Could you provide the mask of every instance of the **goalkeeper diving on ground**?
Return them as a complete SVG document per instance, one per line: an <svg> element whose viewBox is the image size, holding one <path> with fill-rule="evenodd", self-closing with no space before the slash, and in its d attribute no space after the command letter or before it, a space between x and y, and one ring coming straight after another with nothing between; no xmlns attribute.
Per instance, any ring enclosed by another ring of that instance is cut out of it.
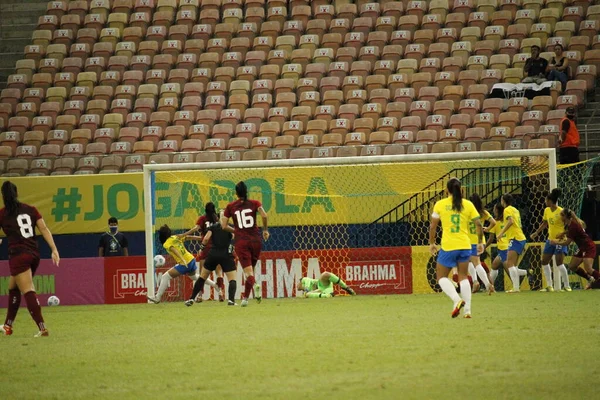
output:
<svg viewBox="0 0 600 400"><path fill-rule="evenodd" d="M301 278L297 286L298 290L304 291L304 297L309 298L329 298L334 296L334 283L340 286L342 290L346 291L350 295L356 295L356 292L352 288L348 287L342 279L329 272L323 272L319 279L313 279L306 277Z"/></svg>

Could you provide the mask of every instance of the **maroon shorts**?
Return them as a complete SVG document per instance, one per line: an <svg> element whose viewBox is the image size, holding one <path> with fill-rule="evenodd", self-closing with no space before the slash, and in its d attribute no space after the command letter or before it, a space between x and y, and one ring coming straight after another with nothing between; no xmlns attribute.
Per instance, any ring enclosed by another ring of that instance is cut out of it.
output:
<svg viewBox="0 0 600 400"><path fill-rule="evenodd" d="M40 259L39 255L27 252L23 252L14 255L9 258L9 264L10 272L11 276L15 276L27 271L30 268L33 276L34 275L39 265Z"/></svg>
<svg viewBox="0 0 600 400"><path fill-rule="evenodd" d="M575 257L580 258L590 258L594 259L596 256L596 251L595 246L590 246L588 247L579 249L577 253L573 256Z"/></svg>
<svg viewBox="0 0 600 400"><path fill-rule="evenodd" d="M235 245L235 252L237 256L242 267L243 268L250 266L254 267L259 259L261 252L262 245L261 240L257 238L258 239L240 239L236 240Z"/></svg>

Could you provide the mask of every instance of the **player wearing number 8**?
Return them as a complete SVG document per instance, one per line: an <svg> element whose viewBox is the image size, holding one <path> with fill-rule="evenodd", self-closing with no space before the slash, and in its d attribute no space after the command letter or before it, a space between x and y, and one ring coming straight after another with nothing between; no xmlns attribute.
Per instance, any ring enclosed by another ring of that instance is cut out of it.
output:
<svg viewBox="0 0 600 400"><path fill-rule="evenodd" d="M517 267L519 255L524 251L526 243L526 238L522 230L520 212L513 206L514 200L512 194L504 194L501 198L501 203L504 208L503 219L505 222L505 226L497 235L497 239L500 240L505 236L509 243L507 258L507 267L513 286L512 290L507 291L507 293L516 293L520 292L520 285L519 272Z"/></svg>
<svg viewBox="0 0 600 400"><path fill-rule="evenodd" d="M260 232L256 224L257 213L260 213L263 225L262 236L266 242L269 238L267 219L267 215L259 201L248 199L248 190L246 184L241 180L235 188L238 199L228 204L220 220L222 229L230 232L232 228L228 225L229 219L233 219L234 223L233 233L235 234L235 251L238 257L246 277L244 292L242 296L241 306L247 306L249 295L254 287L255 297L259 303L261 299L261 287L258 283L255 287L254 268L260 256L262 245Z"/></svg>
<svg viewBox="0 0 600 400"><path fill-rule="evenodd" d="M4 325L0 329L0 333L7 335L12 335L12 326L20 306L22 293L25 298L27 307L39 330L37 337L48 336L40 306L33 283L33 277L39 265L40 256L35 233L36 226L51 249L53 262L58 265L60 258L52 236L42 217L36 208L18 201L17 187L9 181L2 183L1 189L4 206L0 211L0 227L5 233L9 242L8 248L10 272L7 315Z"/></svg>
<svg viewBox="0 0 600 400"><path fill-rule="evenodd" d="M472 221L475 225L477 240L477 253L481 254L483 250L483 236L480 216L472 202L463 198L460 180L452 177L447 184L447 192L449 197L435 203L432 215L429 235L431 256L437 256L436 272L438 283L444 293L453 300L454 306L451 314L453 318L457 317L464 306L465 310L465 318L471 318L471 287L467 277L468 271L468 265L471 255L471 241L469 235L469 226ZM457 267L459 283L461 292L459 296L453 284L448 278L448 270ZM436 244L437 226L441 222L442 228L442 238L441 249L439 253Z"/></svg>

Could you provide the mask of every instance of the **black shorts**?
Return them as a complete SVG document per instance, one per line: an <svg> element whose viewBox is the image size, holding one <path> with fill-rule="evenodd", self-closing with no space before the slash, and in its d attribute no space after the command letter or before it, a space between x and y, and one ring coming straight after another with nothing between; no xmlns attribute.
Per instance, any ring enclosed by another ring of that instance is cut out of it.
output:
<svg viewBox="0 0 600 400"><path fill-rule="evenodd" d="M210 251L205 261L203 267L209 271L213 271L220 265L224 273L235 271L236 267L233 255L227 252L214 252Z"/></svg>

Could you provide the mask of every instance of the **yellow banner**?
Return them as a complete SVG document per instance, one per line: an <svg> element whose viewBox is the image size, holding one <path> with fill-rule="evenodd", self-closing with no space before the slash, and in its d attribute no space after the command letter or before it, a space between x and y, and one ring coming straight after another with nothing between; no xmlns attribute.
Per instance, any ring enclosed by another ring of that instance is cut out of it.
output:
<svg viewBox="0 0 600 400"><path fill-rule="evenodd" d="M248 186L250 198L260 200L269 215L269 226L292 226L358 224L370 223L415 194L428 190L439 193L440 185L428 188L433 182L459 170L469 170L490 166L518 166L519 159L437 162L414 162L355 165L337 165L267 168L221 169L155 172L154 195L156 223L168 223L173 229L185 229L193 226L199 214L204 213L204 203L211 201L220 209L235 198L234 185L243 179ZM143 186L142 173L132 174L84 175L10 178L17 184L21 201L37 207L53 231L58 234L103 232L106 228L107 220L111 215L119 219L120 231L144 231ZM482 179L496 179L492 176Z"/></svg>
<svg viewBox="0 0 600 400"><path fill-rule="evenodd" d="M142 174L75 175L71 176L33 177L9 178L18 186L19 201L35 206L40 212L54 234L88 233L103 232L107 230L107 221L109 217L114 216L119 220L119 229L123 231L144 231L143 194L143 185Z"/></svg>

